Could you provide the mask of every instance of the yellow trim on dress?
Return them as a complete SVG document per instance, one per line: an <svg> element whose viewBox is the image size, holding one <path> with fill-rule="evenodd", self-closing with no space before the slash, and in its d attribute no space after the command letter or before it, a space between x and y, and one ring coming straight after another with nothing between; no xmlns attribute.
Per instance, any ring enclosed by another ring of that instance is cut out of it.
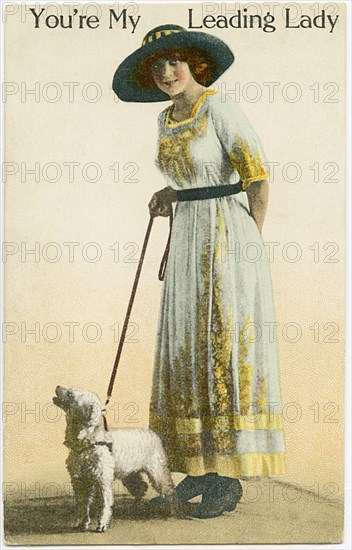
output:
<svg viewBox="0 0 352 550"><path fill-rule="evenodd" d="M208 288L207 292L212 292L211 303L211 315L212 327L210 336L212 359L213 359L214 395L214 404L218 415L227 414L230 404L230 399L233 389L233 385L231 373L231 360L233 335L232 318L232 304L230 300L227 304L222 295L223 284L224 264L221 260L221 246L223 242L227 247L227 235L225 223L221 207L218 202L216 205L217 219L216 225L218 230L217 241L215 245L213 269L213 285ZM225 450L226 439L229 443L229 438L225 434L217 434L221 440L221 445ZM211 268L209 265L209 273Z"/></svg>
<svg viewBox="0 0 352 550"><path fill-rule="evenodd" d="M263 174L250 178L248 178L243 182L242 189L245 191L251 184L252 183L266 180L269 178L269 174L268 172L264 172Z"/></svg>
<svg viewBox="0 0 352 550"><path fill-rule="evenodd" d="M213 90L207 90L202 94L200 95L192 109L191 116L188 118L182 121L174 122L168 119L173 105L171 105L168 109L166 114L166 118L165 122L167 126L172 127L176 127L183 124L193 121L197 114L198 110L200 106L208 95L213 95L217 93L217 91Z"/></svg>
<svg viewBox="0 0 352 550"><path fill-rule="evenodd" d="M222 431L235 430L253 431L262 430L282 430L283 425L282 420L282 413L266 413L258 412L257 414L251 413L244 415L235 414L231 415L215 416L209 416L201 418L167 417L161 417L152 412L150 416L150 421L155 431L162 432L182 434L199 434L205 431L211 431L224 430Z"/></svg>
<svg viewBox="0 0 352 550"><path fill-rule="evenodd" d="M237 134L235 143L236 145L229 155L231 163L240 176L243 190L247 189L251 183L264 180L269 177L269 173L265 170L261 156L258 148L252 149L246 139Z"/></svg>
<svg viewBox="0 0 352 550"><path fill-rule="evenodd" d="M191 476L195 476L210 472L216 472L221 476L225 476L237 478L244 477L269 476L276 475L285 475L286 471L285 464L285 453L275 453L253 452L241 455L220 455L181 457L173 456L173 462L176 466L175 471L184 472Z"/></svg>
<svg viewBox="0 0 352 550"><path fill-rule="evenodd" d="M239 373L239 385L241 414L245 415L248 413L252 400L252 387L253 369L251 364L248 360L249 348L249 344L253 342L253 338L248 338L247 331L249 327L253 330L251 317L249 313L248 316L240 331L239 338L239 363L238 367Z"/></svg>

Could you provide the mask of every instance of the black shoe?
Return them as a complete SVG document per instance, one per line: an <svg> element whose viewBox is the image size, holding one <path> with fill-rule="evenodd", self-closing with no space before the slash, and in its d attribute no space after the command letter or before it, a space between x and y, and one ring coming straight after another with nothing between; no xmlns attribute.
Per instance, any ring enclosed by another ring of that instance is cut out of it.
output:
<svg viewBox="0 0 352 550"><path fill-rule="evenodd" d="M202 494L205 492L209 484L209 479L213 474L205 474L201 476L188 476L181 481L177 486L175 490L175 496L178 503L182 503Z"/></svg>
<svg viewBox="0 0 352 550"><path fill-rule="evenodd" d="M210 473L200 476L186 476L177 486L175 490L175 500L176 504L180 504L185 502L201 494L204 494L208 487L214 476L219 477L214 473ZM161 496L159 496L150 500L150 503L160 508L165 509L167 505L165 498Z"/></svg>
<svg viewBox="0 0 352 550"><path fill-rule="evenodd" d="M214 482L204 494L201 504L188 514L192 517L200 519L207 519L221 516L225 511L234 511L243 493L242 487L238 479L234 479L226 477L219 476L216 480L214 477Z"/></svg>

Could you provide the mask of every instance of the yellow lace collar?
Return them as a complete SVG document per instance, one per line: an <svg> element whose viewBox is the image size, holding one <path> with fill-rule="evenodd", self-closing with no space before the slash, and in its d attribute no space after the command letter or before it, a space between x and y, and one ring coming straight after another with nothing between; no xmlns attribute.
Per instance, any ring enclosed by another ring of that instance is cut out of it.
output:
<svg viewBox="0 0 352 550"><path fill-rule="evenodd" d="M218 92L214 90L207 90L202 94L200 95L193 107L190 117L184 120L178 122L170 120L169 116L173 105L170 106L167 111L166 116L165 122L167 126L172 127L178 126L193 121L197 115L199 109L205 98L210 95L213 95Z"/></svg>

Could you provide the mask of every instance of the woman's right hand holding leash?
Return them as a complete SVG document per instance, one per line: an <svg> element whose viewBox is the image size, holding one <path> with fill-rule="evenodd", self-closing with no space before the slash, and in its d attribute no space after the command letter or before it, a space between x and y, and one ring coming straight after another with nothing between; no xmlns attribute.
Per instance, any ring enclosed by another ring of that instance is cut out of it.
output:
<svg viewBox="0 0 352 550"><path fill-rule="evenodd" d="M168 217L172 212L172 202L176 201L176 191L170 187L165 187L159 191L155 192L152 197L148 205L149 208L150 216L154 217L159 216Z"/></svg>

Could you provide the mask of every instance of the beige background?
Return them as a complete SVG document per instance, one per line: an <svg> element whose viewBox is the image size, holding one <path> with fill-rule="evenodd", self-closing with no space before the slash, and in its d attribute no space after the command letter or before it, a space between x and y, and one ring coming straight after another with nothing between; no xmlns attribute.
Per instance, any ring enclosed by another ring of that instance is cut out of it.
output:
<svg viewBox="0 0 352 550"><path fill-rule="evenodd" d="M110 327L117 322L121 328L137 264L125 261L133 248L124 249L130 242L141 246L148 221L147 204L152 193L166 184L154 166L157 115L167 104L128 104L115 100L111 87L113 73L120 61L137 48L148 29L168 21L187 26L187 7L201 15L202 5L139 5L140 22L135 33L117 28L108 29L107 5L103 6L99 29L34 29L33 18L20 12L8 18L5 27L5 80L32 89L39 82L40 98L29 95L23 102L19 92L7 98L5 119L6 133L5 160L19 165L19 171L5 183L5 240L32 248L37 241L41 250L38 263L29 255L23 263L19 253L8 257L5 266L6 322L20 329L5 342L5 480L14 497L21 498L20 489L41 488L43 495L50 494L48 482L63 488L68 481L64 463L67 449L62 445L65 423L50 404L56 384L88 388L104 398L117 347ZM279 334L282 398L286 413L284 426L287 446L287 482L294 482L328 497L337 483L336 496L342 499L343 483L344 302L344 238L345 32L344 5L330 7L339 11L340 19L332 34L328 29L283 29L282 6L275 8L277 31L270 34L257 30L208 30L226 41L236 54L236 62L221 79L229 90L255 81L262 89L262 99L253 103L240 96L240 104L261 137L269 160L280 163L276 169L264 231L264 241L277 243L272 269ZM128 425L128 414L135 410L136 425L147 426L155 338L161 286L156 277L167 235L167 220L159 219L155 222L131 320L138 325L137 342L125 345L112 401L116 414L108 414L111 427ZM20 163L32 168L37 161L42 174L48 162L58 163L64 172L57 183L30 175L21 182ZM85 164L93 162L100 164L103 177L96 183L85 181L81 174ZM291 161L300 164L303 174L299 182L289 183L283 176L283 166ZM88 343L82 335L83 326L92 322L99 324L103 333L97 343ZM302 89L302 100L293 103L282 97L285 84L296 81ZM82 255L88 242L98 243L103 254L99 262L89 263ZM84 86L90 82L100 84L102 95L98 103L84 100ZM284 246L295 241L303 254L295 264L283 259ZM301 324L302 336L296 343L287 342L285 327L292 322ZM45 260L53 251L44 248L47 243L56 242L63 255L55 264ZM63 333L57 342L49 343L55 332L46 332L47 323L58 323ZM130 171L126 164L138 163L137 182L122 181ZM39 341L21 331L21 323L30 328L39 323ZM322 181L330 172L329 161L338 164L337 182ZM64 162L79 162L74 180L70 183ZM58 83L63 95L57 102L49 102L55 88L44 88L49 83ZM323 249L330 241L339 247L334 263L324 261L333 248ZM332 329L326 323L335 323L340 327L334 342L324 341ZM269 102L267 82L277 82L275 101ZM77 322L74 342L69 342L67 322ZM67 242L77 242L74 261L69 263ZM118 162L121 180L115 184L110 166ZM68 81L76 83L74 102L68 101ZM119 242L120 258L115 264L110 246ZM340 86L333 103L326 101L336 85L324 88L330 82ZM313 14L313 5L301 4L302 12ZM311 89L319 82L319 97L316 103ZM312 246L320 248L319 261L314 261ZM313 325L320 327L318 343L314 341ZM314 182L313 164L319 167L319 181ZM297 411L302 415L294 422Z"/></svg>

